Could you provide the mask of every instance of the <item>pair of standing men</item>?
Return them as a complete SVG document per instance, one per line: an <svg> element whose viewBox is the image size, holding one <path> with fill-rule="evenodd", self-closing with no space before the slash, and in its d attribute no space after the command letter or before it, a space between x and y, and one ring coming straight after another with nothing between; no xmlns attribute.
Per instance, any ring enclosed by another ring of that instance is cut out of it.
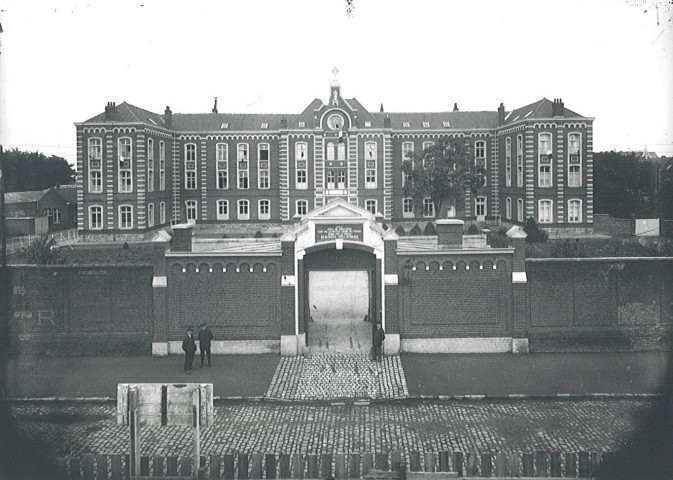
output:
<svg viewBox="0 0 673 480"><path fill-rule="evenodd" d="M208 328L206 323L201 323L198 337L199 343L201 368L204 364L205 357L207 354L208 366L211 367L211 342L213 339L213 332ZM187 328L187 337L183 339L182 348L186 353L184 367L185 373L191 373L194 358L196 350L196 345L192 328Z"/></svg>

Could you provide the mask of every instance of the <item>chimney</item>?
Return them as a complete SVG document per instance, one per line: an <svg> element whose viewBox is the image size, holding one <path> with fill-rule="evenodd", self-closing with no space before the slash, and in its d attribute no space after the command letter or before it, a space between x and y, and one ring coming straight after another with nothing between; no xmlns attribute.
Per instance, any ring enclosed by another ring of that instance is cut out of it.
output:
<svg viewBox="0 0 673 480"><path fill-rule="evenodd" d="M217 114L218 113L217 104L217 97L214 97L214 106L212 110L212 114L213 113Z"/></svg>
<svg viewBox="0 0 673 480"><path fill-rule="evenodd" d="M441 248L462 248L462 240L464 221L455 219L438 219L436 222L436 230L438 242L438 246Z"/></svg>
<svg viewBox="0 0 673 480"><path fill-rule="evenodd" d="M172 112L169 106L166 106L164 118L164 121L167 128L172 129Z"/></svg>
<svg viewBox="0 0 673 480"><path fill-rule="evenodd" d="M552 106L552 116L555 117L560 117L564 116L564 105L561 98L557 98L559 99L554 99Z"/></svg>
<svg viewBox="0 0 673 480"><path fill-rule="evenodd" d="M382 103L381 102L380 108L380 112L382 113L384 112L384 108Z"/></svg>
<svg viewBox="0 0 673 480"><path fill-rule="evenodd" d="M287 129L287 118L281 118L280 128L283 129Z"/></svg>
<svg viewBox="0 0 673 480"><path fill-rule="evenodd" d="M173 236L171 242L171 250L175 252L192 252L192 245L193 225L189 224L179 224L173 225L172 230Z"/></svg>
<svg viewBox="0 0 673 480"><path fill-rule="evenodd" d="M116 106L115 102L108 102L108 103L105 108L105 121L114 121L114 114L116 110Z"/></svg>
<svg viewBox="0 0 673 480"><path fill-rule="evenodd" d="M498 108L498 125L500 125L504 124L505 120L505 108L503 103L502 102Z"/></svg>
<svg viewBox="0 0 673 480"><path fill-rule="evenodd" d="M388 113L384 119L384 128L391 128L391 120Z"/></svg>
<svg viewBox="0 0 673 480"><path fill-rule="evenodd" d="M457 105L457 103L454 103L453 111L455 112L459 111L459 109Z"/></svg>

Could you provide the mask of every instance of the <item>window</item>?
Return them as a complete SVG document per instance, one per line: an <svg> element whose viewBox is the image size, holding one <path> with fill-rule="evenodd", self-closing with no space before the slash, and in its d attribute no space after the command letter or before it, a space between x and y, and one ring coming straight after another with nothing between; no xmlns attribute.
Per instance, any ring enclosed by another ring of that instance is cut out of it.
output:
<svg viewBox="0 0 673 480"><path fill-rule="evenodd" d="M166 169L165 146L165 142L161 141L159 145L159 188L162 192L166 187Z"/></svg>
<svg viewBox="0 0 673 480"><path fill-rule="evenodd" d="M338 172L337 177L337 188L340 189L345 189L346 187L346 177L345 172L342 170Z"/></svg>
<svg viewBox="0 0 673 480"><path fill-rule="evenodd" d="M249 155L248 144L238 144L237 149L237 157L238 185L238 189L249 189Z"/></svg>
<svg viewBox="0 0 673 480"><path fill-rule="evenodd" d="M568 162L568 187L582 187L581 170L581 137L580 133L570 133L568 136L568 151L569 155Z"/></svg>
<svg viewBox="0 0 673 480"><path fill-rule="evenodd" d="M89 206L89 228L93 230L99 230L103 228L102 219L102 212L103 210L101 206Z"/></svg>
<svg viewBox="0 0 673 480"><path fill-rule="evenodd" d="M337 160L343 161L346 160L346 147L344 143L339 143L337 146Z"/></svg>
<svg viewBox="0 0 673 480"><path fill-rule="evenodd" d="M434 204L430 198L424 198L423 201L423 216L427 218L429 217L433 217L435 216L434 209Z"/></svg>
<svg viewBox="0 0 673 480"><path fill-rule="evenodd" d="M147 142L147 191L150 192L154 191L154 141L150 138Z"/></svg>
<svg viewBox="0 0 673 480"><path fill-rule="evenodd" d="M131 138L120 138L118 141L118 151L119 169L118 188L119 192L129 193L133 191L132 174L132 155Z"/></svg>
<svg viewBox="0 0 673 480"><path fill-rule="evenodd" d="M517 198L517 221L519 222L523 222L524 220L524 204L523 199L519 198L518 200Z"/></svg>
<svg viewBox="0 0 673 480"><path fill-rule="evenodd" d="M249 212L249 201L247 200L238 200L238 219L241 220L249 220L250 217Z"/></svg>
<svg viewBox="0 0 673 480"><path fill-rule="evenodd" d="M133 229L133 221L132 206L127 205L119 206L119 229Z"/></svg>
<svg viewBox="0 0 673 480"><path fill-rule="evenodd" d="M376 175L377 167L377 142L365 142L365 188L377 188L377 179Z"/></svg>
<svg viewBox="0 0 673 480"><path fill-rule="evenodd" d="M159 206L159 211L160 221L161 225L166 223L166 206L165 202L161 202Z"/></svg>
<svg viewBox="0 0 673 480"><path fill-rule="evenodd" d="M148 221L148 227L153 227L155 223L155 213L154 204L149 204L148 207L148 214L147 219L148 217L147 223Z"/></svg>
<svg viewBox="0 0 673 480"><path fill-rule="evenodd" d="M197 219L197 201L193 200L189 200L185 202L186 212L186 219L188 223L195 223Z"/></svg>
<svg viewBox="0 0 673 480"><path fill-rule="evenodd" d="M185 188L192 190L197 188L196 173L196 144L185 144Z"/></svg>
<svg viewBox="0 0 673 480"><path fill-rule="evenodd" d="M263 129L268 129L269 124L265 122L263 124L262 122L260 128Z"/></svg>
<svg viewBox="0 0 673 480"><path fill-rule="evenodd" d="M486 186L486 141L476 141L475 144L475 166L477 169L477 176L480 182L480 186Z"/></svg>
<svg viewBox="0 0 673 480"><path fill-rule="evenodd" d="M296 189L308 189L307 173L308 169L307 148L307 143L303 142L299 142L295 144L295 158L296 180ZM328 153L329 151L329 143L328 145Z"/></svg>
<svg viewBox="0 0 673 480"><path fill-rule="evenodd" d="M298 121L298 127L301 128L305 128L305 123L304 121L300 121L299 123Z"/></svg>
<svg viewBox="0 0 673 480"><path fill-rule="evenodd" d="M261 220L269 220L270 218L270 201L265 199L261 200L259 200L258 205L258 218Z"/></svg>
<svg viewBox="0 0 673 480"><path fill-rule="evenodd" d="M258 145L258 188L263 189L270 189L270 175L269 144L264 143Z"/></svg>
<svg viewBox="0 0 673 480"><path fill-rule="evenodd" d="M426 128L430 128L430 123L428 122L422 122L423 127Z"/></svg>
<svg viewBox="0 0 673 480"><path fill-rule="evenodd" d="M414 216L413 203L413 199L411 198L404 198L403 201L403 217L409 218Z"/></svg>
<svg viewBox="0 0 673 480"><path fill-rule="evenodd" d="M582 223L582 201L578 199L572 199L568 201L568 223Z"/></svg>
<svg viewBox="0 0 673 480"><path fill-rule="evenodd" d="M228 145L224 143L218 143L216 146L216 162L217 184L217 189L228 189Z"/></svg>
<svg viewBox="0 0 673 480"><path fill-rule="evenodd" d="M552 200L540 200L538 203L538 223L552 223Z"/></svg>
<svg viewBox="0 0 673 480"><path fill-rule="evenodd" d="M307 201L305 200L298 200L296 203L296 214L302 216L307 214Z"/></svg>
<svg viewBox="0 0 673 480"><path fill-rule="evenodd" d="M331 170L327 172L326 180L328 189L334 189L335 187L336 176L334 171Z"/></svg>
<svg viewBox="0 0 673 480"><path fill-rule="evenodd" d="M91 138L88 140L89 148L89 193L103 193L102 180L102 140L99 138Z"/></svg>
<svg viewBox="0 0 673 480"><path fill-rule="evenodd" d="M505 185L509 187L512 183L512 168L511 145L511 138L507 137L505 141Z"/></svg>
<svg viewBox="0 0 673 480"><path fill-rule="evenodd" d="M524 177L523 172L523 136L518 134L517 139L517 187L523 187L524 182L523 181Z"/></svg>
<svg viewBox="0 0 673 480"><path fill-rule="evenodd" d="M218 200L217 203L217 220L228 220L229 218L229 204L227 200Z"/></svg>
<svg viewBox="0 0 673 480"><path fill-rule="evenodd" d="M404 128L408 128L410 127L410 123L408 122L403 122L403 126Z"/></svg>
<svg viewBox="0 0 673 480"><path fill-rule="evenodd" d="M486 197L479 197L475 198L475 215L479 217L480 216L485 216L486 214Z"/></svg>
<svg viewBox="0 0 673 480"><path fill-rule="evenodd" d="M443 121L442 124L443 122L443 127L448 128L450 127L450 122L448 121Z"/></svg>
<svg viewBox="0 0 673 480"><path fill-rule="evenodd" d="M411 142L404 142L402 145L402 162L408 162L411 166L413 170L414 164L413 158L414 148L414 144ZM403 185L405 185L412 180L412 176L411 172L403 172Z"/></svg>
<svg viewBox="0 0 673 480"><path fill-rule="evenodd" d="M540 133L538 137L538 157L539 161L538 168L538 187L552 187L552 137L551 133Z"/></svg>
<svg viewBox="0 0 673 480"><path fill-rule="evenodd" d="M510 197L507 197L506 200L506 218L511 219L512 217L512 202Z"/></svg>
<svg viewBox="0 0 673 480"><path fill-rule="evenodd" d="M365 209L369 212L373 214L377 214L377 200L365 200Z"/></svg>
<svg viewBox="0 0 673 480"><path fill-rule="evenodd" d="M335 160L335 144L332 142L328 142L326 146L327 152L326 157L328 161L332 161Z"/></svg>
<svg viewBox="0 0 673 480"><path fill-rule="evenodd" d="M60 209L58 208L53 208L52 213L52 220L53 224L60 224Z"/></svg>

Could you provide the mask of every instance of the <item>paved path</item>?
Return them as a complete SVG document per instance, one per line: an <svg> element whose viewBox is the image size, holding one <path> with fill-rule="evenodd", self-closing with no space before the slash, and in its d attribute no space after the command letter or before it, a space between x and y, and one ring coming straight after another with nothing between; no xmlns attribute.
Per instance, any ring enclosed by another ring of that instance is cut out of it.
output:
<svg viewBox="0 0 673 480"><path fill-rule="evenodd" d="M202 450L203 454L244 452L281 453L351 453L399 451L434 451L447 450L469 452L501 451L530 452L537 450L575 451L614 450L621 446L635 430L651 401L646 399L608 399L604 400L410 401L398 403L362 405L346 404L336 405L308 403L276 404L241 402L216 404L214 425L201 430ZM38 445L44 455L56 457L86 453L128 453L128 428L116 425L115 406L110 404L26 404L10 405L21 432L30 445ZM189 455L191 429L177 427L143 427L143 454Z"/></svg>
<svg viewBox="0 0 673 480"><path fill-rule="evenodd" d="M358 354L346 355L320 355L309 358L297 357L289 357L281 359L273 379L265 397L272 399L301 400L357 399L397 399L409 397L400 357L384 357L381 362L370 362L368 355Z"/></svg>

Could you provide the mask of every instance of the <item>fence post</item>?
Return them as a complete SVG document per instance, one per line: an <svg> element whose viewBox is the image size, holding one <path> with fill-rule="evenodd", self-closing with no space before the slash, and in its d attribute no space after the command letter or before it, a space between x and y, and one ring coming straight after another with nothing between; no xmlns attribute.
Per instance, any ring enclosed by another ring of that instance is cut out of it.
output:
<svg viewBox="0 0 673 480"><path fill-rule="evenodd" d="M548 476L547 472L548 468L547 466L548 462L548 457L547 452L543 451L537 451L536 454L536 477L546 477Z"/></svg>
<svg viewBox="0 0 673 480"><path fill-rule="evenodd" d="M248 479L248 455L243 453L238 453L238 480L244 480Z"/></svg>
<svg viewBox="0 0 673 480"><path fill-rule="evenodd" d="M335 455L335 475L334 475L336 479L346 479L346 465L345 456L342 452Z"/></svg>
<svg viewBox="0 0 673 480"><path fill-rule="evenodd" d="M318 457L316 454L308 454L307 457L307 478L314 479L319 478Z"/></svg>
<svg viewBox="0 0 673 480"><path fill-rule="evenodd" d="M225 454L223 457L223 478L229 480L233 480L235 477L235 459L233 454Z"/></svg>
<svg viewBox="0 0 673 480"><path fill-rule="evenodd" d="M417 472L421 471L420 457L420 453L417 451L414 451L410 452L410 460L409 471L413 472Z"/></svg>
<svg viewBox="0 0 673 480"><path fill-rule="evenodd" d="M579 452L579 477L583 478L587 478L591 476L591 472L590 453L588 452Z"/></svg>
<svg viewBox="0 0 673 480"><path fill-rule="evenodd" d="M361 456L355 453L349 454L348 467L348 474L349 478L354 479L360 479L360 468Z"/></svg>
<svg viewBox="0 0 673 480"><path fill-rule="evenodd" d="M257 479L263 479L263 474L262 470L263 468L262 463L263 455L260 453L253 453L251 456L251 465L250 478Z"/></svg>
<svg viewBox="0 0 673 480"><path fill-rule="evenodd" d="M565 477L576 477L577 468L576 470L577 463L577 459L576 455L573 451L572 453L566 453L565 458Z"/></svg>
<svg viewBox="0 0 673 480"><path fill-rule="evenodd" d="M461 452L453 452L453 462L454 468L457 473L459 477L464 475L463 474L463 453Z"/></svg>
<svg viewBox="0 0 673 480"><path fill-rule="evenodd" d="M286 479L290 478L290 454L279 454L279 478Z"/></svg>
<svg viewBox="0 0 673 480"><path fill-rule="evenodd" d="M266 477L264 478L271 479L276 479L276 459L274 454L268 454L268 452L265 456L265 463Z"/></svg>
<svg viewBox="0 0 673 480"><path fill-rule="evenodd" d="M467 463L466 476L471 477L475 477L479 476L478 465L477 454L473 452L469 452L467 458Z"/></svg>
<svg viewBox="0 0 673 480"><path fill-rule="evenodd" d="M492 457L490 453L482 453L481 456L482 467L481 474L482 477L492 477Z"/></svg>

